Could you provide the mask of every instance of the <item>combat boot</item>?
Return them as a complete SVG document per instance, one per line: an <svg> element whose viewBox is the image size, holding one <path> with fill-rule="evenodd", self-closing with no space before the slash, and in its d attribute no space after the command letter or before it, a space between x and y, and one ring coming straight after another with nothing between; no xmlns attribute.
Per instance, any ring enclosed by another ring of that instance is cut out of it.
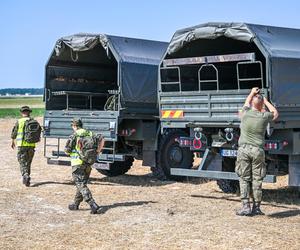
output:
<svg viewBox="0 0 300 250"><path fill-rule="evenodd" d="M22 179L22 183L25 185L27 181L27 180L26 176L23 176Z"/></svg>
<svg viewBox="0 0 300 250"><path fill-rule="evenodd" d="M31 186L30 185L30 177L26 175L24 175L23 178L23 184L27 187Z"/></svg>
<svg viewBox="0 0 300 250"><path fill-rule="evenodd" d="M31 186L30 185L30 181L31 179L28 175L27 182L25 185L27 187Z"/></svg>
<svg viewBox="0 0 300 250"><path fill-rule="evenodd" d="M253 202L252 213L254 215L266 215L261 211L260 206L261 202Z"/></svg>
<svg viewBox="0 0 300 250"><path fill-rule="evenodd" d="M243 201L242 208L236 211L236 215L241 216L248 216L252 215L251 210L250 203L248 202L244 202Z"/></svg>
<svg viewBox="0 0 300 250"><path fill-rule="evenodd" d="M93 201L90 205L91 209L91 212L89 213L94 214L100 214L101 212L101 207L100 207L94 202Z"/></svg>
<svg viewBox="0 0 300 250"><path fill-rule="evenodd" d="M72 203L68 205L69 210L73 210L71 211L78 210L79 209L79 205L74 203Z"/></svg>

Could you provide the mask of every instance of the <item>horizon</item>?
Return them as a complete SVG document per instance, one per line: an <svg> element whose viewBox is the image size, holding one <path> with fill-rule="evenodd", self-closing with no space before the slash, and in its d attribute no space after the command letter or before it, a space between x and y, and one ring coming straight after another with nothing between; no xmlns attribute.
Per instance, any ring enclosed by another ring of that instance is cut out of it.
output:
<svg viewBox="0 0 300 250"><path fill-rule="evenodd" d="M0 90L13 89L42 89L44 88L36 87L28 87L28 88L26 87L22 87L18 88L20 87L14 88L15 87L11 87L9 88L0 88Z"/></svg>
<svg viewBox="0 0 300 250"><path fill-rule="evenodd" d="M50 2L40 2L36 0L22 1L15 0L11 1L1 1L0 6L2 13L0 20L2 27L2 37L0 45L3 49L0 64L0 89L7 88L44 88L44 71L46 63L54 47L56 41L61 37L77 33L101 33L113 35L169 42L176 30L208 22L237 22L294 28L300 28L300 23L298 10L300 6L300 2L293 0L281 2L264 2L256 0L249 2L242 2L237 0L223 1L212 1L204 3L194 0L189 1L185 4L171 0L161 1L155 0L150 2L133 0L121 2L115 1L108 2L91 0L85 7L80 0L70 2L54 0Z"/></svg>

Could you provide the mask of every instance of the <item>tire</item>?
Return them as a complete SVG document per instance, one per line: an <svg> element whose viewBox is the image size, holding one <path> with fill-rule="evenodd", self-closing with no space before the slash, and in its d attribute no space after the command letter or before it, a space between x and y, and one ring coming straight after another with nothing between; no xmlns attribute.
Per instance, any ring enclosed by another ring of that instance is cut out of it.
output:
<svg viewBox="0 0 300 250"><path fill-rule="evenodd" d="M175 138L182 136L188 136L184 131L180 130L167 130L162 136L159 145L159 149L157 155L157 163L155 168L152 168L153 175L157 178L163 180L168 180L166 179L175 180L182 180L186 178L182 176L170 176L170 168L178 168L191 169L193 162L193 153L187 148L183 148L179 147L179 143L175 141Z"/></svg>
<svg viewBox="0 0 300 250"><path fill-rule="evenodd" d="M133 163L134 159L133 157L127 157L125 161L119 162L117 162L111 163L110 168L109 170L97 169L98 172L106 176L111 177L122 175L129 171Z"/></svg>
<svg viewBox="0 0 300 250"><path fill-rule="evenodd" d="M225 193L235 193L235 194L239 192L239 181L235 180L231 180L221 179L219 180L217 180L217 184L220 189Z"/></svg>
<svg viewBox="0 0 300 250"><path fill-rule="evenodd" d="M217 180L217 184L221 190L225 193L239 193L239 182L238 180L234 180L220 179L221 180ZM236 159L224 157L226 158L223 158L222 167L223 171L232 172L234 172L235 166L235 160Z"/></svg>

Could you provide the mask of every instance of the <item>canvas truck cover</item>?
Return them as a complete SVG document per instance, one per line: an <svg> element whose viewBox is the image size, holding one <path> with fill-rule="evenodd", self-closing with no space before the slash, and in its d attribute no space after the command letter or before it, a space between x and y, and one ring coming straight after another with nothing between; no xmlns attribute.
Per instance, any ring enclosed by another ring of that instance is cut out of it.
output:
<svg viewBox="0 0 300 250"><path fill-rule="evenodd" d="M179 30L173 36L169 44L165 57L171 56L182 48L186 46L191 42L200 39L214 39L223 36L228 38L255 44L265 57L267 64L267 84L270 88L272 101L279 107L290 106L300 106L300 29L285 28L244 23L219 23L211 22Z"/></svg>
<svg viewBox="0 0 300 250"><path fill-rule="evenodd" d="M68 46L74 53L74 57L76 57L76 53L93 49L96 45L100 44L106 51L109 48L116 60L119 66L119 73L118 82L121 92L121 104L125 106L129 103L136 105L137 103L156 104L157 102L157 75L158 65L166 49L168 44L164 42L122 37L103 34L76 34L69 36L63 37L57 41L53 52L48 63L51 61L51 57L58 57Z"/></svg>

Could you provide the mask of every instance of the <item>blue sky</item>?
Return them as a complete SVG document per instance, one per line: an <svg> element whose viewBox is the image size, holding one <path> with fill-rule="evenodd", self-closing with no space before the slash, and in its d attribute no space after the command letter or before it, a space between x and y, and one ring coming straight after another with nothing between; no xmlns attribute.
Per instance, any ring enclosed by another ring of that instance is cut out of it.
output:
<svg viewBox="0 0 300 250"><path fill-rule="evenodd" d="M300 28L300 1L293 0L275 1L252 0L248 1L226 0L211 0L207 1L195 0L178 1L174 0L119 0L99 1L91 0L87 1L49 0L42 1L34 0L0 0L0 46L1 50L0 57L0 88L21 87L43 87L44 81L44 72L45 64L54 46L56 40L62 36L83 32L101 33L165 41L169 41L174 32L178 29L210 21L234 21Z"/></svg>

